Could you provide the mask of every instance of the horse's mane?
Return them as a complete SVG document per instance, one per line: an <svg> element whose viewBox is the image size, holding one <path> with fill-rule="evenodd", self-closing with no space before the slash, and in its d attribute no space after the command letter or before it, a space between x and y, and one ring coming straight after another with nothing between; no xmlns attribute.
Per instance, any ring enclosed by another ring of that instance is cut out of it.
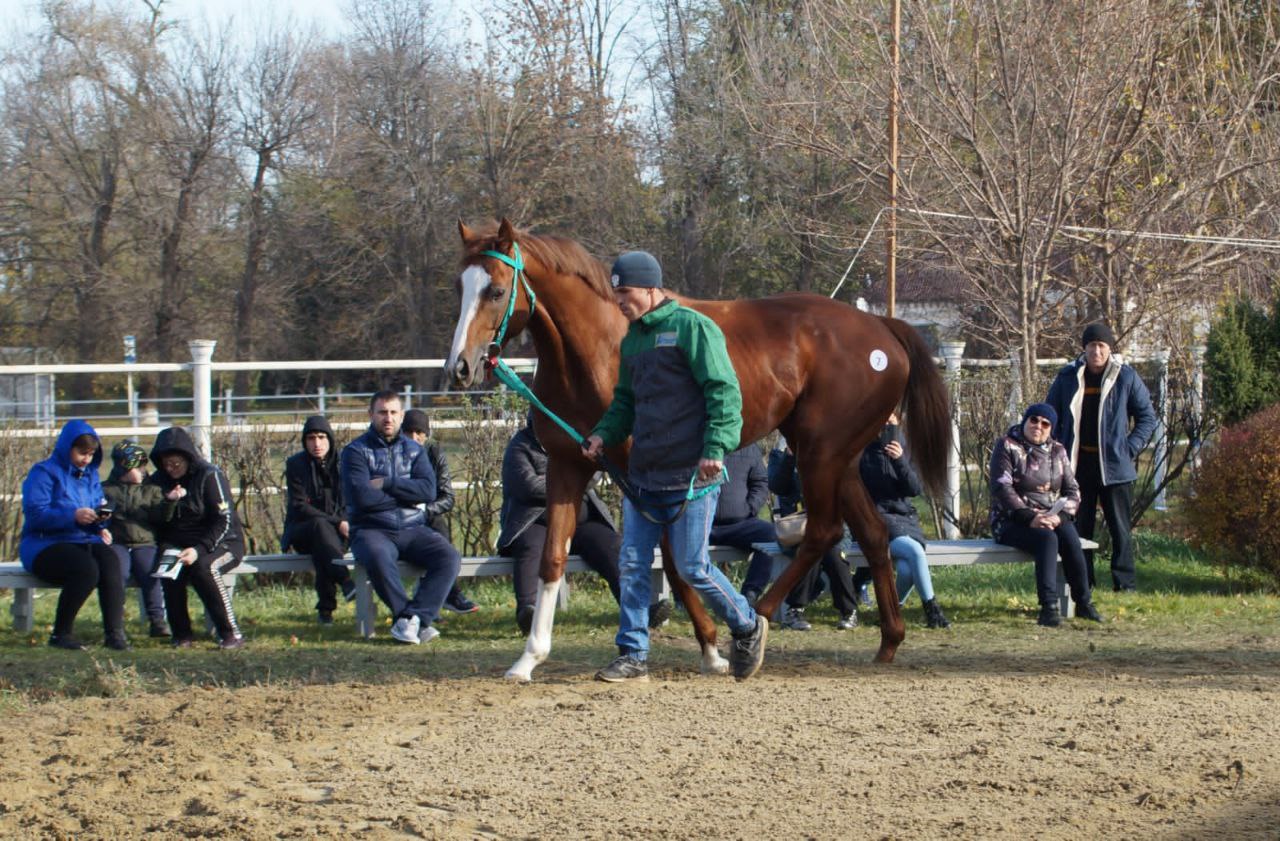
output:
<svg viewBox="0 0 1280 841"><path fill-rule="evenodd" d="M613 303L613 293L603 265L586 251L576 240L561 236L531 233L523 230L516 230L516 240L525 252L558 273L577 276L604 301ZM471 257L496 246L498 225L490 222L478 230L479 236L467 249L467 257Z"/></svg>

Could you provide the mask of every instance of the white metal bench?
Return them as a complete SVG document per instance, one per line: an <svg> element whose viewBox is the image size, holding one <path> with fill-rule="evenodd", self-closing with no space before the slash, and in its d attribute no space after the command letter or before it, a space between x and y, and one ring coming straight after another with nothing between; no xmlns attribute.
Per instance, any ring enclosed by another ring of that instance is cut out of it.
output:
<svg viewBox="0 0 1280 841"><path fill-rule="evenodd" d="M941 540L927 542L927 554L930 566L947 566L1029 562L1029 556L1019 550L998 544L991 540ZM27 571L17 562L0 563L0 589L12 589L14 594L11 610L14 630L29 634L34 626L34 590L53 587ZM280 573L311 573L315 570L309 556L294 554L247 555L242 563L227 574L228 584L234 588L234 579L241 575ZM348 556L342 562L351 568L356 585L356 630L361 636L372 637L376 630L378 601L363 568ZM462 560L459 579L512 575L512 559L500 556L465 556ZM652 569L654 593L666 597L671 593L662 571L660 554L656 553ZM710 549L711 560L721 565L744 558L744 553L733 548L716 546ZM775 542L755 546L775 556L774 579L788 562ZM1074 603L1063 584L1064 575L1060 561L1058 571L1064 616L1074 616ZM584 572L590 569L579 556L569 556L565 572ZM846 555L854 566L868 566L856 544ZM421 571L402 562L400 571L405 578L417 578ZM560 603L562 607L568 600L568 584L565 580L560 591ZM1095 541L1081 540L1085 549L1097 548Z"/></svg>
<svg viewBox="0 0 1280 841"><path fill-rule="evenodd" d="M0 589L13 589L13 603L10 608L14 630L29 634L34 626L34 590L54 587L28 572L17 562L0 563ZM295 554L247 555L238 566L224 574L224 579L233 591L236 577L243 575L282 573L314 573L314 567L310 556ZM356 585L356 629L361 636L372 637L376 630L378 601L364 569L348 554L341 562L350 568ZM500 556L464 556L458 578L473 578L512 575L513 559ZM671 593L662 571L660 554L655 553L652 576L654 593L666 598ZM728 562L743 557L738 551L725 547L713 547L712 556L716 562ZM570 555L566 564L566 572L585 572L591 569L579 556ZM402 577L412 579L421 576L420 570L408 564L400 563ZM562 608L568 601L569 588L566 580L560 588L559 604Z"/></svg>

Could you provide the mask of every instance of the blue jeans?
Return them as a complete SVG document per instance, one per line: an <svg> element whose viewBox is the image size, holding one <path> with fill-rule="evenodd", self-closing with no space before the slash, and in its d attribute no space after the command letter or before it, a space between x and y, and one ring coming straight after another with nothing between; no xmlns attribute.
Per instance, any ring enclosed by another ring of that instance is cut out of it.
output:
<svg viewBox="0 0 1280 841"><path fill-rule="evenodd" d="M165 618L165 607L161 579L150 576L156 567L157 549L156 545L146 545L129 547L119 543L113 543L110 548L120 562L123 583L127 583L131 576L140 589L143 608L149 622L162 622Z"/></svg>
<svg viewBox="0 0 1280 841"><path fill-rule="evenodd" d="M912 588L917 589L922 602L928 602L934 598L934 594L925 549L918 541L908 535L900 535L889 542L889 553L895 564L897 575L896 582L900 603L904 605Z"/></svg>
<svg viewBox="0 0 1280 841"><path fill-rule="evenodd" d="M707 551L707 541L720 492L718 487L699 499L689 502L682 515L672 524L664 526L651 522L642 515L628 497L623 502L624 529L619 563L621 595L619 631L615 640L621 652L645 660L649 649L648 616L652 593L650 571L656 548L665 530L670 540L676 569L681 579L691 585L710 609L736 633L748 633L756 627L756 613L725 576L710 560ZM674 515L684 498L686 491L653 492L640 490L641 502L652 516L664 520Z"/></svg>
<svg viewBox="0 0 1280 841"><path fill-rule="evenodd" d="M424 628L437 619L445 599L459 572L461 559L457 550L440 534L425 524L397 531L373 529L358 529L351 539L351 550L356 562L365 568L374 589L395 618L418 616ZM405 591L397 564L399 558L423 571L411 600Z"/></svg>

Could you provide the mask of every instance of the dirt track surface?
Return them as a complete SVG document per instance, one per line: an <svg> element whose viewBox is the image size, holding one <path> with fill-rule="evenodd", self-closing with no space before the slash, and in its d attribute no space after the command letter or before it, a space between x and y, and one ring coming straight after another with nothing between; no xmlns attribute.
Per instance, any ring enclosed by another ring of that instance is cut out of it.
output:
<svg viewBox="0 0 1280 841"><path fill-rule="evenodd" d="M1013 666L998 659L985 663L926 652L892 667L776 663L751 682L698 677L690 665L660 670L649 684L613 686L592 682L588 671L546 669L532 685L513 685L489 676L396 684L193 690L162 695L52 702L5 717L0 747L5 759L0 785L0 837L116 838L120 837L325 838L1015 838L1275 838L1280 831L1280 681L1272 641L1253 659L1230 652L1200 656Z"/></svg>

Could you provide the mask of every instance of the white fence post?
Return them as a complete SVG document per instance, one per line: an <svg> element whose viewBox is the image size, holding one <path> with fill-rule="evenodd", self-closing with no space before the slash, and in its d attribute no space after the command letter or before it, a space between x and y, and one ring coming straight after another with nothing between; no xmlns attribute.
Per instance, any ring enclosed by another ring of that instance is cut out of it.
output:
<svg viewBox="0 0 1280 841"><path fill-rule="evenodd" d="M948 454L947 469L946 508L950 513L950 517L944 519L943 529L945 538L953 540L961 537L960 531L957 525L960 515L960 479L961 463L958 388L962 358L965 345L964 341L944 341L940 347L946 368L946 377L952 398L951 429L951 444Z"/></svg>
<svg viewBox="0 0 1280 841"><path fill-rule="evenodd" d="M204 458L211 459L212 386L211 367L216 340L190 340L188 346L192 357L193 411L192 434L196 448Z"/></svg>
<svg viewBox="0 0 1280 841"><path fill-rule="evenodd" d="M324 415L326 414L326 387L323 385L318 385L318 410L319 414Z"/></svg>
<svg viewBox="0 0 1280 841"><path fill-rule="evenodd" d="M1193 449L1192 467L1197 469L1200 465L1200 450L1203 439L1204 419L1203 415L1204 409L1203 397L1204 389L1204 364L1207 347L1203 344L1196 344L1193 348L1193 361L1194 367L1191 399L1192 403L1192 410L1195 426L1195 437L1188 443Z"/></svg>
<svg viewBox="0 0 1280 841"><path fill-rule="evenodd" d="M413 388L412 384L406 384L403 389L402 394L402 405L405 412L412 408L412 400Z"/></svg>
<svg viewBox="0 0 1280 841"><path fill-rule="evenodd" d="M1169 380L1168 373L1169 351L1163 350L1153 354L1152 358L1159 367L1158 383L1159 399L1157 414L1156 446L1154 457L1156 461L1154 478L1156 487L1160 487L1165 480L1169 452L1168 429L1167 421L1169 408L1168 392ZM1167 511L1166 491L1162 488L1156 496L1153 508L1158 511Z"/></svg>

